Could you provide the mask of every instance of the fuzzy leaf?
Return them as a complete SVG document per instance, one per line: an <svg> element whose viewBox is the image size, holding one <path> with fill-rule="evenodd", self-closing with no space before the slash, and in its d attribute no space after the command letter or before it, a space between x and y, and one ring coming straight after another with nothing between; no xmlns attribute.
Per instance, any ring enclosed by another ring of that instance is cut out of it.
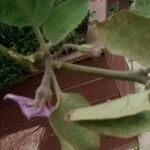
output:
<svg viewBox="0 0 150 150"><path fill-rule="evenodd" d="M133 4L132 3L131 11L132 9L134 13L141 16L145 17L150 18L150 0L135 0Z"/></svg>
<svg viewBox="0 0 150 150"><path fill-rule="evenodd" d="M120 119L111 119L95 121L80 121L79 124L80 125L84 127L86 127L92 130L97 133L106 135L111 136L125 138L127 138L135 136L145 132L149 132L150 130L150 111L146 111L132 116L119 118Z"/></svg>
<svg viewBox="0 0 150 150"><path fill-rule="evenodd" d="M15 26L23 26L34 25L39 26L48 16L52 8L54 1L55 0L1 0L0 5L0 20L3 24L4 23Z"/></svg>
<svg viewBox="0 0 150 150"><path fill-rule="evenodd" d="M150 111L150 90L146 91L144 91L139 93L133 94L131 94L113 101L108 101L104 103L93 106L92 106L81 108L76 109L70 112L69 117L69 118L71 121L88 120L97 120L110 119L114 119L123 117L130 116L140 113L144 111Z"/></svg>
<svg viewBox="0 0 150 150"><path fill-rule="evenodd" d="M70 143L66 141L62 138L59 139L61 139L60 142L61 146L61 150L74 150L74 148Z"/></svg>
<svg viewBox="0 0 150 150"><path fill-rule="evenodd" d="M51 42L52 46L57 44L67 36L73 29L79 25L86 15L88 11L88 0L68 0L59 6L55 8L49 16L44 23L44 31L45 35L50 42Z"/></svg>
<svg viewBox="0 0 150 150"><path fill-rule="evenodd" d="M76 123L72 122L69 122L65 120L65 114L69 112L71 109L75 109L75 108L88 106L88 104L84 97L78 94L72 93L62 93L60 102L57 108L51 114L49 118L49 122L57 136L60 141L62 150L99 150L99 137L97 134L90 130L84 127L82 127Z"/></svg>
<svg viewBox="0 0 150 150"><path fill-rule="evenodd" d="M98 37L100 41L103 45L106 48L112 53L127 57L134 60L139 62L140 63L145 66L150 67L150 19L139 16L127 10L122 10L117 13L110 18L106 23L98 23L96 30Z"/></svg>

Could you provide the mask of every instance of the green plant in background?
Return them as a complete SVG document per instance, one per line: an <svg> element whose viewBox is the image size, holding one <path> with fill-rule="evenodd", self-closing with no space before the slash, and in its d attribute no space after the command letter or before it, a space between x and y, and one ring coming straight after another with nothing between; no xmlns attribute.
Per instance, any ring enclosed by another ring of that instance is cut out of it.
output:
<svg viewBox="0 0 150 150"><path fill-rule="evenodd" d="M15 84L24 80L24 76L28 74L29 72L28 67L27 69L24 65L23 67L20 63L17 63L17 61L12 60L6 57L4 57L0 55L0 69L1 67L0 72L0 89L3 89L9 86L11 86Z"/></svg>
<svg viewBox="0 0 150 150"><path fill-rule="evenodd" d="M19 54L29 55L35 52L39 46L39 44L36 38L33 30L30 26L21 28L15 26L11 26L7 24L1 23L0 24L0 44L1 44L8 48L12 49L16 52L21 53ZM27 76L29 72L28 69L18 62L15 62L15 60L8 60L5 56L1 56L1 60L0 71L1 72L0 77L0 89L3 89L16 84L17 83L23 80L24 80L25 76ZM88 23L88 15L87 15L79 27L68 34L68 36L60 43L52 48L51 53L53 53L57 51L66 43L82 44L86 42L86 31ZM55 8L56 7L65 2L67 0L56 0L54 4ZM71 51L71 50L72 49L68 50Z"/></svg>
<svg viewBox="0 0 150 150"><path fill-rule="evenodd" d="M17 52L21 54L28 55L29 55L35 52L35 51L39 46L32 29L31 27L20 28L12 26L7 25L3 23L1 23L0 26L0 44L4 45L6 47L14 50L14 52ZM23 80L24 80L24 78L29 72L29 71L25 66L14 60L8 58L3 55L1 55L0 58L0 89L7 88L5 87L11 86Z"/></svg>
<svg viewBox="0 0 150 150"><path fill-rule="evenodd" d="M1 23L0 26L0 40L1 44L8 48L12 49L19 53L27 55L34 53L35 51L39 46L39 45L37 41L34 33L31 27L18 28L18 27L6 25L6 24Z"/></svg>
<svg viewBox="0 0 150 150"><path fill-rule="evenodd" d="M33 100L28 98L16 96L10 94L6 95L5 99L10 98L19 104L24 114L29 118L37 116L47 117L51 126L60 142L60 146L62 150L98 150L100 146L99 143L102 134L116 137L129 138L150 130L150 91L149 87L150 83L150 79L149 75L150 71L150 22L149 9L145 9L150 5L150 1L144 0L143 1L135 0L131 10L120 10L105 22L95 24L95 29L99 42L111 52L119 55L134 59L138 62L144 65L146 69L141 69L137 71L116 71L99 68L88 67L62 62L57 60L50 52L53 51L53 47L62 42L68 35L74 29L80 24L87 14L88 12L89 5L87 0L68 0L58 6L54 6L54 0L45 0L45 4L40 0L15 1L12 5L12 0L1 0L1 8L0 12L3 23L7 23L11 25L24 27L28 25L32 26L34 32L39 43L39 47L37 51L31 55L26 56L12 52L8 49L4 50L1 46L0 54L4 54L10 58L24 61L29 70L34 65L37 60L43 60L45 63L45 71L41 83L35 92L35 97ZM54 68L83 73L90 75L94 75L102 77L125 80L140 83L145 85L145 90L141 92L128 95L110 102L110 101L93 106L89 105L85 97L76 93L65 93L60 89L59 84L55 75ZM92 46L87 44L79 45L70 44L70 48L74 47L81 52L92 52ZM56 96L56 105L52 108L47 106L51 105L52 91L52 87L53 85ZM41 26L43 32L41 32ZM39 7L41 5L44 7Z"/></svg>

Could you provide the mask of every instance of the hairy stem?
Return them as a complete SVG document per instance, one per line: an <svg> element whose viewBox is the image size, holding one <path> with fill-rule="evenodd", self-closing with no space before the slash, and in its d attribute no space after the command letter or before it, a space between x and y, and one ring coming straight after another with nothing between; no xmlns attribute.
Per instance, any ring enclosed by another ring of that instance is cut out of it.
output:
<svg viewBox="0 0 150 150"><path fill-rule="evenodd" d="M30 71L33 72L38 72L38 69L35 67L38 66L40 64L43 59L43 56L39 51L34 53L34 54L29 55L25 55L21 54L18 53L13 50L11 50L0 44L0 55L12 60L13 60L25 67Z"/></svg>
<svg viewBox="0 0 150 150"><path fill-rule="evenodd" d="M56 68L69 71L78 72L90 75L93 75L99 77L104 77L116 79L132 81L133 82L138 82L144 84L149 80L149 79L148 75L147 75L143 73L141 72L143 71L116 71L105 69L98 68L94 67L90 67L84 66L73 64L65 63L57 61L54 61L53 64L55 67Z"/></svg>
<svg viewBox="0 0 150 150"><path fill-rule="evenodd" d="M90 67L73 64L57 61L53 61L52 65L57 69L62 69L62 70L78 72L80 73L92 75L99 77L103 77L116 79L132 81L133 82L137 82L142 84L146 84L147 81L150 80L150 78L148 75L149 72L150 74L150 68L144 69L137 71L116 71L105 69L98 68L94 67ZM2 48L0 48L0 54L4 54L2 53L5 52L6 57L7 55L11 58L16 59L14 60L20 61L20 60L26 63L27 64L33 64L39 60L41 60L43 57L43 55L38 54L38 58L36 53L34 54L32 54L32 60L30 56L25 56L14 52L10 54L10 50L4 51L5 50Z"/></svg>
<svg viewBox="0 0 150 150"><path fill-rule="evenodd" d="M33 30L40 45L40 50L42 51L44 47L45 43L45 41L41 32L39 28L40 27L33 27Z"/></svg>
<svg viewBox="0 0 150 150"><path fill-rule="evenodd" d="M56 52L55 52L53 57L56 58L60 56L63 52L68 50L69 49L78 49L79 47L80 46L76 45L68 43L68 44L63 45L63 47L59 50Z"/></svg>
<svg viewBox="0 0 150 150"><path fill-rule="evenodd" d="M40 47L39 52L44 56L43 59L45 62L45 69L43 77L40 85L37 89L35 95L35 97L32 103L32 105L36 105L41 106L47 105L45 104L51 105L51 100L52 96L51 85L52 65L52 61L51 56L49 52L49 48L43 37L43 36L39 28L40 27L33 27L34 31L38 41L39 41Z"/></svg>
<svg viewBox="0 0 150 150"><path fill-rule="evenodd" d="M61 90L59 85L55 74L53 70L52 71L52 79L55 92L57 99L57 100L59 104L61 94Z"/></svg>
<svg viewBox="0 0 150 150"><path fill-rule="evenodd" d="M98 57L100 55L101 51L101 49L97 47L96 47L93 45L87 44L77 45L70 43L66 43L68 44L64 44L62 48L58 51L55 53L53 57L56 58L60 56L63 52L68 50L69 49L73 49L78 51L84 54L90 55L96 57Z"/></svg>
<svg viewBox="0 0 150 150"><path fill-rule="evenodd" d="M41 86L42 85L46 87L49 87L50 85L51 76L52 68L52 62L50 58L50 55L45 55L45 69L43 77L41 82Z"/></svg>

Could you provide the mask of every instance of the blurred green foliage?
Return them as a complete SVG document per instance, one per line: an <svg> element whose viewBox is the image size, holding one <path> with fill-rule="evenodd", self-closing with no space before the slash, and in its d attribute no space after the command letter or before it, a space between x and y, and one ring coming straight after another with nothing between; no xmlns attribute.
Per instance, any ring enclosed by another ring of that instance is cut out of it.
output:
<svg viewBox="0 0 150 150"><path fill-rule="evenodd" d="M35 52L39 45L38 43L31 27L18 28L18 27L11 26L1 23L0 26L0 44L1 44L8 48L12 49L17 52L26 55L31 54ZM15 84L23 80L25 76L29 73L27 69L28 68L26 68L20 64L3 56L0 56L0 89L6 88ZM64 39L61 43L54 47L53 48L52 52L57 50L60 49L63 44L68 43L80 44L85 43L85 39L86 35L88 20L88 16L87 16L81 25L76 29L71 32L66 39ZM61 4L67 0L56 0L54 8L55 7Z"/></svg>
<svg viewBox="0 0 150 150"><path fill-rule="evenodd" d="M0 44L4 45L6 47L14 50L17 52L25 55L34 53L38 47L39 45L36 39L32 29L31 27L18 28L18 27L9 26L5 24L1 23L0 26ZM0 89L5 88L12 85L21 80L28 74L28 70L23 66L22 65L7 58L0 56ZM63 44L67 43L82 44L86 42L86 35L88 23L88 19L90 14L89 12L87 16L83 21L82 24L76 29L71 32L63 41L56 46L52 48L52 53L57 50L61 48ZM113 5L108 6L108 11L112 13L118 11L119 7L115 5L111 4ZM55 7L68 0L56 0L54 6ZM127 1L130 5L133 1L134 0L127 0Z"/></svg>
<svg viewBox="0 0 150 150"><path fill-rule="evenodd" d="M27 75L28 72L27 68L26 68L20 64L9 59L5 57L0 56L0 89L3 89L10 86L14 85L14 84L24 80L24 76Z"/></svg>
<svg viewBox="0 0 150 150"><path fill-rule="evenodd" d="M6 25L1 23L0 26L0 44L4 45L6 47L14 50L19 53L24 54L30 54L34 52L38 46L38 43L32 30L31 27L28 27L20 29L21 28ZM27 68L26 68L17 62L15 62L15 61L5 57L4 56L0 56L0 89L6 88L15 84L18 82L22 81L27 74L28 72Z"/></svg>
<svg viewBox="0 0 150 150"><path fill-rule="evenodd" d="M32 28L31 27L17 28L19 27L9 26L5 24L1 23L0 26L0 40L1 44L8 48L10 48L14 50L19 53L24 54L30 54L34 52L38 47L38 43L33 32Z"/></svg>

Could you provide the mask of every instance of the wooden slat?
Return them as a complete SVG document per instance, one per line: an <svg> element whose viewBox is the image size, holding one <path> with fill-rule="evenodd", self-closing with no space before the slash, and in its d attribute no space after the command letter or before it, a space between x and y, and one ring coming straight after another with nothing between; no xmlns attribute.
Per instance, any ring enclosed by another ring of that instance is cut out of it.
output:
<svg viewBox="0 0 150 150"><path fill-rule="evenodd" d="M113 81L114 80L98 79L97 80L93 80L89 82L80 85L74 86L76 87L71 87L64 90L66 92L75 92L83 94L87 99L90 102L95 101L99 99L99 104L101 101L101 99L110 97L112 95L117 93L117 88L116 90L115 85ZM1 120L3 120L1 123L1 130L7 128L12 127L27 121L20 110L20 108L16 105L11 105L13 106L8 106L4 108L0 109L1 113Z"/></svg>
<svg viewBox="0 0 150 150"><path fill-rule="evenodd" d="M115 86L115 84L113 80L103 79L95 79L97 80L93 80L86 83L84 83L80 85L75 86L67 89L65 91L71 92L75 92L80 93L86 97L88 101L91 101L89 102L99 99L99 103L101 103L101 99L105 98L103 97L108 97L114 94L118 93L118 91Z"/></svg>
<svg viewBox="0 0 150 150"><path fill-rule="evenodd" d="M46 119L37 118L35 119L34 119L27 121L27 119L23 120L22 119L22 123L20 123L14 126L6 126L6 124L4 124L4 122L6 123L4 119L4 121L2 124L3 127L0 132L0 137L5 136L3 135L8 135L19 131L22 130L32 127L40 125L41 126L45 127L47 130L47 134L49 135L53 135L53 132L49 125L48 120ZM109 97L104 97L106 98L96 100L91 102L91 105L94 105L99 103L99 101L103 102L107 100L105 99L112 99L110 100L117 98L118 98L118 93L117 93L113 95L112 95ZM13 125L11 124L9 123L9 125ZM23 116L22 116L23 118L25 117ZM20 115L19 113L18 115Z"/></svg>
<svg viewBox="0 0 150 150"><path fill-rule="evenodd" d="M114 80L98 78L77 74L57 72L57 76L62 87L65 92L67 91L74 92L78 92L86 96L92 105L93 104L97 104L105 101L108 99L113 99L119 97L120 95L119 91L114 81ZM11 102L5 103L2 102L1 110L1 119L2 121L0 125L1 125L1 136L8 135L15 132L19 131L39 125L41 125L47 129L47 137L52 137L53 133L54 134L48 123L47 119L35 119L28 121L27 120L22 114L19 108ZM25 83L19 85L14 88L10 89L4 93L3 94L3 95L10 91L15 94L24 95L31 97L33 97L35 89L36 89L40 82L42 75L42 74L31 77L24 82ZM84 59L86 60L80 62L80 64L84 65L88 64L90 66L108 68L108 67L104 60L104 56L106 55L102 55L102 60L100 59L95 60L95 61L91 59ZM44 139L45 143L42 142L44 145L41 146L41 150L45 150L49 147L51 147L56 150L58 149L59 150L59 146L55 136L52 138L48 139L50 138ZM108 143L113 140L111 139ZM119 142L121 146L121 142L119 141ZM103 61L103 63L100 62ZM124 86L126 89L125 85Z"/></svg>
<svg viewBox="0 0 150 150"><path fill-rule="evenodd" d="M39 85L42 78L43 73L40 74L34 75L33 75L25 80L24 82L20 83L13 87L7 89L0 92L0 109L8 106L13 104L13 103L9 101L5 102L3 101L3 97L8 93L12 93L18 95L22 95L24 96L33 98L34 96L35 91ZM60 71L56 71L56 75L61 88L64 89L80 84L86 82L96 79L96 77L87 75L85 75L78 73L68 72ZM103 54L101 57L95 60L94 60L91 58L90 58L77 62L77 64L81 64L82 65L98 67L107 68L107 65L105 61L105 57Z"/></svg>

